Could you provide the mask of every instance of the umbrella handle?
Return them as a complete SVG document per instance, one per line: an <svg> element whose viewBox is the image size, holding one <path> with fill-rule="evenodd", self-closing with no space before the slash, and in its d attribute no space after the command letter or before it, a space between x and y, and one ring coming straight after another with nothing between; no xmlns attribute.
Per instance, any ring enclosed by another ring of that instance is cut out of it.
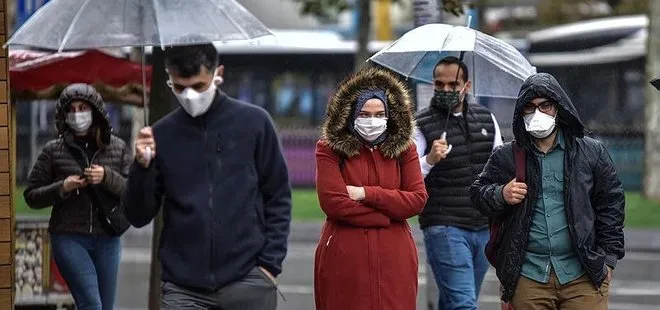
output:
<svg viewBox="0 0 660 310"><path fill-rule="evenodd" d="M152 151L151 147L146 147L145 150L145 155L144 158L148 164L152 158Z"/></svg>
<svg viewBox="0 0 660 310"><path fill-rule="evenodd" d="M144 127L149 126L149 111L147 94L146 89L147 85L146 84L146 64L145 47L141 45L141 65L142 83L143 105Z"/></svg>

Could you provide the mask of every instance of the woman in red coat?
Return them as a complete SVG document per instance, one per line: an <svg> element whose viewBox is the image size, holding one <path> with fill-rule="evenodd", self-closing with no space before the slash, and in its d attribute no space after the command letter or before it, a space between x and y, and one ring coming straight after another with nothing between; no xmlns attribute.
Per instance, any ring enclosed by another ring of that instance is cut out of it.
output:
<svg viewBox="0 0 660 310"><path fill-rule="evenodd" d="M316 156L317 170L316 184L321 207L327 217L316 252L314 278L316 310L415 310L418 287L418 262L417 251L407 219L421 213L427 197L412 136L414 124L411 97L407 88L390 73L376 69L365 69L344 81L328 104L327 117L322 129L322 138L317 144Z"/></svg>

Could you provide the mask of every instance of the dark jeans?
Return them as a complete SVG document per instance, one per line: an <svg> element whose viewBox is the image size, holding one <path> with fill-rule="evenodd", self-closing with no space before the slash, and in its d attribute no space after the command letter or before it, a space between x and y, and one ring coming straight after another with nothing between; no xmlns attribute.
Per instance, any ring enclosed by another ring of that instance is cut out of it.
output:
<svg viewBox="0 0 660 310"><path fill-rule="evenodd" d="M66 282L73 297L78 310L113 310L118 272L120 262L121 246L119 237L97 236L74 234L51 234L51 245L53 257L62 276Z"/></svg>
<svg viewBox="0 0 660 310"><path fill-rule="evenodd" d="M476 231L471 231L449 226L432 226L423 230L425 244L427 251L427 258L435 278L439 291L439 300L438 305L439 309L451 310L458 309L478 309L477 301L481 285L489 266L484 252L485 246L489 238L489 233L487 229Z"/></svg>
<svg viewBox="0 0 660 310"><path fill-rule="evenodd" d="M179 286L170 282L163 282L161 288L162 293L161 306L161 310L173 310L177 309L186 310L208 309L223 310L275 310L277 307L277 289L275 284L259 269L255 266L246 276L239 280L229 284L214 292L206 293L190 290Z"/></svg>

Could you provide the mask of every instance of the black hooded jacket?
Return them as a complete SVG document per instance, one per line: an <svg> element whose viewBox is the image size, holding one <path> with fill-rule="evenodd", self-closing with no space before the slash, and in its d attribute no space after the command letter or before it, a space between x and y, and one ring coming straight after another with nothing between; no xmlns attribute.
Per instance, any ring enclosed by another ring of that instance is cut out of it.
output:
<svg viewBox="0 0 660 310"><path fill-rule="evenodd" d="M536 98L546 98L558 103L557 125L567 142L564 163L564 198L570 235L576 252L595 288L599 290L608 273L606 266L615 268L618 260L624 257L624 238L623 234L625 201L623 189L610 156L604 146L597 140L584 136L584 127L573 104L554 77L544 72L528 77L521 88L514 112L513 131L516 141L504 144L493 153L479 177L470 188L471 200L486 216L503 218L504 234L495 265L497 275L504 288L502 300L511 301L524 261L535 204L541 185L540 164L533 152L533 138L526 132L522 112L524 105ZM526 181L528 192L522 208L506 204L502 193L503 187L515 177L515 167L512 143L517 143L526 150Z"/></svg>
<svg viewBox="0 0 660 310"><path fill-rule="evenodd" d="M123 140L113 135L103 99L94 88L86 84L73 84L64 89L57 103L55 114L55 124L60 137L48 142L42 149L30 173L24 195L27 204L32 208L38 209L53 206L49 224L49 231L56 233L75 233L97 235L113 235L107 224L99 204L110 206L118 206L126 183L126 178L131 161L131 154ZM69 104L77 100L85 101L92 107L93 123L89 130L91 134L84 140L89 141L90 148L81 147L80 139L76 139L66 120ZM104 179L99 185L92 185L64 194L60 193L65 179L72 175L82 176L85 169L92 164L104 166Z"/></svg>

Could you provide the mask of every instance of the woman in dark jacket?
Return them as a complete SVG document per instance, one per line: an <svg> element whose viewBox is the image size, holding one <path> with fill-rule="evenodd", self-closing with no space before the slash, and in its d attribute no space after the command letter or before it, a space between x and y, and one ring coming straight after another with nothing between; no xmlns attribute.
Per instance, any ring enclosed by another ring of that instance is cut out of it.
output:
<svg viewBox="0 0 660 310"><path fill-rule="evenodd" d="M53 257L73 296L77 309L113 309L121 248L119 236L127 227L117 228L110 212L116 212L125 183L131 158L125 142L112 134L103 99L94 88L85 84L73 84L63 90L56 107L55 124L60 136L45 145L29 176L28 185L24 193L27 204L32 208L38 209L53 206L49 223Z"/></svg>

